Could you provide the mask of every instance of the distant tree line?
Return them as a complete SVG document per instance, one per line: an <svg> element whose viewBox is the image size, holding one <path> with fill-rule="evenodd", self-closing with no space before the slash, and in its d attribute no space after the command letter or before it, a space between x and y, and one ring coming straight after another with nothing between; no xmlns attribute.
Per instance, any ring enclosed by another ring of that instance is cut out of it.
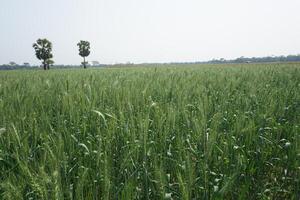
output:
<svg viewBox="0 0 300 200"><path fill-rule="evenodd" d="M49 70L51 65L52 67L54 63L52 51L52 44L49 40L45 39L39 39L32 45L33 49L34 47L36 58L42 62L42 66L44 70ZM81 40L77 45L79 48L79 55L84 58L82 63L81 63L84 68L87 68L88 64L88 62L86 62L86 57L90 55L90 42ZM10 62L9 64L0 65L0 70L24 69L31 69L39 67L37 66L30 66L29 63L24 63L23 65L19 65L14 62ZM70 66L68 66L59 66L62 68L66 68Z"/></svg>
<svg viewBox="0 0 300 200"><path fill-rule="evenodd" d="M222 58L220 59L214 59L210 61L206 62L209 63L215 63L213 64L222 63L257 63L276 62L300 62L300 54L296 55L280 56L276 56L258 57L241 57L231 60L227 60Z"/></svg>
<svg viewBox="0 0 300 200"><path fill-rule="evenodd" d="M235 59L231 59L227 60L223 58L218 59L214 59L207 61L186 62L172 62L169 64L231 64L238 63L236 64L243 63L263 63L282 62L300 62L300 54L296 55L280 56L255 57L242 57L244 56ZM163 64L167 64L169 63L165 63Z"/></svg>
<svg viewBox="0 0 300 200"><path fill-rule="evenodd" d="M235 59L227 60L223 58L217 59L213 59L209 61L199 62L180 62L162 63L165 64L214 64L247 63L256 63L279 62L300 62L300 54L296 55L280 56L254 57L240 57ZM38 39L33 45L37 59L41 60L43 69L45 70L49 70L51 65L52 67L54 63L52 51L52 44L49 40L45 39ZM84 68L87 68L88 64L86 57L90 55L90 42L81 40L77 45L79 49L79 55L84 58L82 63L81 63ZM9 64L0 65L0 70L23 69L31 69L39 67L37 66L30 66L29 63L24 63L23 65L19 65L11 61ZM77 67L79 66L61 65L56 67L64 68L73 67ZM160 65L158 63L147 63L147 65L156 64Z"/></svg>
<svg viewBox="0 0 300 200"><path fill-rule="evenodd" d="M29 70L40 69L42 67L43 69L43 66L35 65L30 65L30 66L22 64L11 65L9 64L2 64L4 65L0 65L0 70L15 70L20 69ZM72 65L58 64L54 64L49 66L53 69L61 69L78 68L82 68L82 65ZM96 65L92 65L88 63L87 66L98 67L102 67L108 66L103 64Z"/></svg>
<svg viewBox="0 0 300 200"><path fill-rule="evenodd" d="M0 70L8 70L23 69L30 69L37 68L37 67L25 65L21 64L23 65L14 64L16 65L7 64L4 64L0 65Z"/></svg>

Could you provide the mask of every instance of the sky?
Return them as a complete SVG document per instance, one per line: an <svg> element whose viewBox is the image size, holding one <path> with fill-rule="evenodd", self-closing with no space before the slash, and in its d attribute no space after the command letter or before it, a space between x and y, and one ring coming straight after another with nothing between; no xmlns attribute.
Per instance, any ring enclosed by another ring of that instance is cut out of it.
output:
<svg viewBox="0 0 300 200"><path fill-rule="evenodd" d="M247 57L296 54L300 54L300 0L152 0L1 0L0 5L0 65L12 61L19 63L28 62L32 64L40 63L35 57L32 45L38 38L48 38L53 44L54 60L56 64L79 64L82 60L78 53L77 43L81 40L88 40L91 44L91 53L87 60L109 64L131 62L137 63L152 62L180 62L203 61L215 58L223 58L228 59L243 56Z"/></svg>

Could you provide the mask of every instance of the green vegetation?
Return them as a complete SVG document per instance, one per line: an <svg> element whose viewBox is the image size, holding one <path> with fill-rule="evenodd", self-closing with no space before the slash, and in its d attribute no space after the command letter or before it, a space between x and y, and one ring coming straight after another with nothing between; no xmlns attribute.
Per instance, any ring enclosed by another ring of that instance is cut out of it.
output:
<svg viewBox="0 0 300 200"><path fill-rule="evenodd" d="M85 60L86 57L90 55L90 43L87 41L83 41L81 40L77 45L79 48L79 54L82 58L83 56L84 62L83 60L82 64L84 67L85 68L86 68L87 62Z"/></svg>
<svg viewBox="0 0 300 200"><path fill-rule="evenodd" d="M51 66L54 62L55 61L51 60L53 58L52 49L52 44L49 40L45 39L38 39L36 43L33 44L33 47L35 51L35 56L36 54L37 59L42 60L42 65L43 63L44 70L50 69L50 64Z"/></svg>
<svg viewBox="0 0 300 200"><path fill-rule="evenodd" d="M153 68L139 68L71 70L33 71L1 71L0 79L0 199L299 199L300 189L300 127L300 64L296 64L208 65Z"/></svg>

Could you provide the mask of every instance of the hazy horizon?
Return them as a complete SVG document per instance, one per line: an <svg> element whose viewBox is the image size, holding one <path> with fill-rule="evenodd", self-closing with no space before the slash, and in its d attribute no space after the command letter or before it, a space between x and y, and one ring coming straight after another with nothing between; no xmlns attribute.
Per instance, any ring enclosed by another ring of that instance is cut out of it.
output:
<svg viewBox="0 0 300 200"><path fill-rule="evenodd" d="M54 60L56 64L79 64L82 60L78 53L78 49L76 45L79 40L87 40L91 42L91 54L88 58L89 62L95 60L106 64L132 62L136 63L157 62L182 62L203 61L218 58L230 59L242 56L251 57L296 54L300 54L300 14L298 10L300 6L300 1L296 0L277 1L266 0L262 1L256 0L213 0L209 1L191 0L166 0L162 1L130 0L125 1L117 0L106 1L102 0L65 0L61 1L55 0L29 0L25 1L15 0L3 0L0 9L0 18L1 32L0 65L12 61L19 63L28 62L35 65L40 63L35 57L32 45L38 38L48 38L53 44Z"/></svg>

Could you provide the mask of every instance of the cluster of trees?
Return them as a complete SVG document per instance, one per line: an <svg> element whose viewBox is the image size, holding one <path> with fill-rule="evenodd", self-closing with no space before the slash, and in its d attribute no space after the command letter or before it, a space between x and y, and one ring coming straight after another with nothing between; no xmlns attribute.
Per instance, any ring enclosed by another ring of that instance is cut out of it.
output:
<svg viewBox="0 0 300 200"><path fill-rule="evenodd" d="M258 57L241 57L231 60L227 60L222 58L220 59L214 59L210 61L206 62L209 63L217 64L220 63L257 63L276 62L300 62L300 55L290 55L286 56L276 56Z"/></svg>
<svg viewBox="0 0 300 200"><path fill-rule="evenodd" d="M0 65L0 70L8 70L21 69L25 69L34 68L30 66L29 63L25 63L20 65L14 62L9 62L11 63L7 64Z"/></svg>
<svg viewBox="0 0 300 200"><path fill-rule="evenodd" d="M168 64L229 64L238 63L236 64L243 63L263 63L282 62L300 62L300 54L297 55L280 56L276 56L258 57L242 57L244 56L235 59L231 59L227 60L223 58L217 59L213 59L208 61L198 62L173 62ZM163 64L167 64L169 63L165 63Z"/></svg>
<svg viewBox="0 0 300 200"><path fill-rule="evenodd" d="M44 70L49 70L51 65L53 65L54 64L52 50L52 44L49 40L45 39L38 39L33 45L37 59L41 60ZM85 59L90 53L90 43L87 41L85 41L81 40L77 45L79 48L79 55L84 58L82 64L85 69L87 65L87 63Z"/></svg>
<svg viewBox="0 0 300 200"><path fill-rule="evenodd" d="M214 59L209 61L201 62L191 62L169 63L162 63L165 64L204 64L208 64L243 63L253 63L276 62L300 62L300 54L296 55L280 56L256 57L242 57L230 60L227 60L223 58L219 59ZM54 63L52 51L52 44L49 40L45 39L38 39L33 45L37 59L41 60L44 70L49 70L51 65L52 67ZM88 62L86 62L86 57L90 56L90 42L82 40L77 43L79 51L79 55L84 58L82 63L81 63L84 68L87 68ZM0 70L13 69L24 69L29 67L29 63L25 63L22 65L17 65L16 63L12 64L12 61L10 64L0 65ZM132 64L134 63L128 63L125 65ZM59 66L62 67L70 67L68 66ZM34 68L33 66L29 68ZM156 63L151 63L154 64Z"/></svg>

